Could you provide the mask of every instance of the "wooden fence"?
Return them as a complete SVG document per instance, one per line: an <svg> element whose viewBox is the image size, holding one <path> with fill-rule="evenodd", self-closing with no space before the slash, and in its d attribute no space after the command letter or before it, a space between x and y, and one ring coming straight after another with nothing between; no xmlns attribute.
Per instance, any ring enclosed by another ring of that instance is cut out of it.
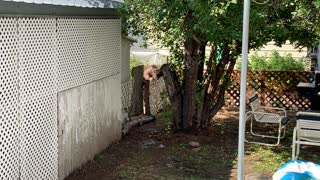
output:
<svg viewBox="0 0 320 180"><path fill-rule="evenodd" d="M159 111L161 110L163 102L161 95L162 92L166 92L166 88L165 83L163 77L162 77L157 80L150 81L149 90L150 94L149 97L150 111L152 115L156 116ZM122 98L121 96L123 111L126 112L130 112L131 108L133 87L133 80L129 80L129 81L122 83L121 87L122 91Z"/></svg>
<svg viewBox="0 0 320 180"><path fill-rule="evenodd" d="M314 74L314 72L297 71L248 71L247 78L247 91L254 90L258 92L260 99L261 103L266 106L283 107L289 110L297 111L300 110L306 110L310 108L310 101L309 99L298 94L297 89L297 84L300 82L308 82L308 78L312 77ZM162 108L161 92L166 91L165 84L163 78L158 79L160 80L155 81L151 81L150 86L150 98L149 98L151 114L156 115L158 111ZM240 75L241 71L235 70L232 76L232 82L225 95L225 107L239 107L240 91ZM123 107L127 112L130 108L131 104L132 84L132 80L122 84L122 101Z"/></svg>
<svg viewBox="0 0 320 180"><path fill-rule="evenodd" d="M161 95L162 93L167 91L163 77L162 77L157 80L150 81L150 88L149 86L150 96L149 101L151 114L155 116L157 115L157 114L162 108L164 101L163 97L161 97Z"/></svg>
<svg viewBox="0 0 320 180"><path fill-rule="evenodd" d="M260 100L263 105L276 107L283 107L289 110L305 110L309 109L310 105L310 101L309 99L298 94L297 90L297 86L299 82L308 82L308 78L313 76L314 72L298 71L248 71L247 78L247 91L254 90L258 92ZM225 106L230 107L235 107L239 106L240 92L240 77L241 71L235 70L232 76L232 82L225 95Z"/></svg>
<svg viewBox="0 0 320 180"><path fill-rule="evenodd" d="M133 80L129 80L125 82L122 82L121 87L122 94L121 98L122 104L122 108L124 112L129 112L130 110L131 102L131 98L133 90Z"/></svg>

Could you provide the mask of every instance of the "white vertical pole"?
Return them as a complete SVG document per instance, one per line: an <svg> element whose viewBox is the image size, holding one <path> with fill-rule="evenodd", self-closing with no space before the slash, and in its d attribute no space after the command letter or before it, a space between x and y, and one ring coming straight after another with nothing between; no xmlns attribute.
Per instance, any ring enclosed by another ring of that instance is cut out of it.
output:
<svg viewBox="0 0 320 180"><path fill-rule="evenodd" d="M315 70L316 71L320 71L320 43L317 48L317 66Z"/></svg>
<svg viewBox="0 0 320 180"><path fill-rule="evenodd" d="M244 143L245 129L245 125L246 97L246 84L247 70L248 48L248 42L249 26L250 4L250 0L244 0L243 21L243 25L242 46L242 57L241 72L240 93L240 106L239 125L239 129L238 150L238 180L243 180L244 178Z"/></svg>

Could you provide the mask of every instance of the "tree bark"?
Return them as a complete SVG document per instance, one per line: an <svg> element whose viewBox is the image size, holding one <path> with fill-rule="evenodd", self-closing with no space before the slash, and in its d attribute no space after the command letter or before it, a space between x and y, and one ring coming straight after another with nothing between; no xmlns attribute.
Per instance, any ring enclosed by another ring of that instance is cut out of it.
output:
<svg viewBox="0 0 320 180"><path fill-rule="evenodd" d="M147 115L151 115L150 104L149 100L150 92L150 81L148 80L144 80L143 87L144 92L143 97L144 102L145 114Z"/></svg>
<svg viewBox="0 0 320 180"><path fill-rule="evenodd" d="M171 101L173 110L174 110L174 130L181 130L182 128L181 120L182 116L182 93L180 85L180 82L179 82L175 72L170 70L170 68L168 64L164 64L161 68L161 69L166 86L170 101Z"/></svg>
<svg viewBox="0 0 320 180"><path fill-rule="evenodd" d="M136 116L142 114L143 114L143 74L144 66L137 66L132 69L132 73L134 82L133 89L131 105L131 111L130 115L132 116Z"/></svg>
<svg viewBox="0 0 320 180"><path fill-rule="evenodd" d="M207 65L207 68L204 75L205 80L204 85L202 91L201 89L200 101L198 105L197 111L196 126L198 129L201 125L207 123L203 121L203 117L206 112L206 108L208 104L205 102L207 102L209 85L212 80L212 69L215 63L216 59L216 49L215 45L212 45L211 47L211 51L209 57Z"/></svg>
<svg viewBox="0 0 320 180"><path fill-rule="evenodd" d="M231 59L228 65L228 67L226 71L224 71L226 76L227 76L223 83L223 84L220 85L220 88L216 88L219 89L217 100L216 104L209 110L207 114L208 114L207 120L209 120L213 118L218 112L221 109L225 102L224 99L225 91L226 91L228 87L228 83L230 82L230 77L233 71L235 63L236 63L236 59Z"/></svg>
<svg viewBox="0 0 320 180"><path fill-rule="evenodd" d="M222 58L215 68L214 72L213 73L213 77L208 89L207 99L205 99L203 114L201 121L201 126L202 128L206 128L211 120L222 107L224 104L224 95L230 81L230 77L233 71L233 70L236 60L235 58L231 57L231 52L228 43L225 43L223 50Z"/></svg>
<svg viewBox="0 0 320 180"><path fill-rule="evenodd" d="M208 42L203 42L200 47L199 57L199 61L198 76L198 81L201 82L203 81L203 75L205 60L205 50L207 43Z"/></svg>
<svg viewBox="0 0 320 180"><path fill-rule="evenodd" d="M175 127L179 128L182 121L182 129L187 131L190 130L196 130L200 128L206 128L213 117L221 108L224 104L224 95L230 81L230 77L234 67L236 60L232 55L229 44L225 43L223 50L222 58L218 64L216 62L216 48L213 44L207 66L207 70L204 75L204 83L200 95L199 103L196 105L197 91L197 78L199 63L199 51L200 47L199 44L195 38L185 42L185 58L184 63L185 67L183 89L183 94L181 94L180 88L176 87L179 83L176 77L173 81L174 72L170 73L168 64L161 68L164 75L170 99L174 108L175 116ZM176 94L177 88L180 93Z"/></svg>
<svg viewBox="0 0 320 180"><path fill-rule="evenodd" d="M182 113L183 129L185 130L189 130L193 125L193 121L196 117L195 118L196 108L196 95L197 81L198 67L199 49L199 45L195 39L194 37L193 37L186 41L184 45L185 49L185 56L184 63L185 67L183 93L183 102Z"/></svg>

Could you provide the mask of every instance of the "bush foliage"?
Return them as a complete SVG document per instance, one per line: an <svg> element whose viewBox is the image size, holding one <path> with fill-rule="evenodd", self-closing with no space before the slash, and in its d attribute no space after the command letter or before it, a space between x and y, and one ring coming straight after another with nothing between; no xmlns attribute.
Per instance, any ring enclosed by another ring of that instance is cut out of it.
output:
<svg viewBox="0 0 320 180"><path fill-rule="evenodd" d="M302 58L298 59L293 58L291 54L287 54L283 56L280 55L277 51L273 51L271 57L260 56L255 52L252 56L251 54L250 59L248 63L248 70L258 70L263 71L267 70L274 71L303 71L305 68L305 66ZM237 69L241 69L241 61L238 61L237 65Z"/></svg>
<svg viewBox="0 0 320 180"><path fill-rule="evenodd" d="M130 58L130 78L132 78L132 69L135 67L142 65L145 65L143 63L136 60L136 58L132 58L134 57Z"/></svg>

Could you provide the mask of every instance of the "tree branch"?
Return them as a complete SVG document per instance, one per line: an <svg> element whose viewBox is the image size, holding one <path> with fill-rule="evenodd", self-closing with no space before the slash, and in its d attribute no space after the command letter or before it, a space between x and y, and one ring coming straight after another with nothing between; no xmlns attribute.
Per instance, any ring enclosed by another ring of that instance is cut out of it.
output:
<svg viewBox="0 0 320 180"><path fill-rule="evenodd" d="M215 79L213 83L215 83L211 86L216 87L217 87L223 74L224 74L224 71L225 67L229 61L230 53L230 51L229 42L225 42L223 50L222 58L218 65L217 64Z"/></svg>
<svg viewBox="0 0 320 180"><path fill-rule="evenodd" d="M209 118L212 118L221 108L224 104L224 98L226 89L227 90L229 82L230 82L230 77L233 71L236 61L236 59L232 58L234 59L231 59L227 70L226 72L227 78L220 87L222 87L219 90L218 99L215 106L211 108L209 114Z"/></svg>

